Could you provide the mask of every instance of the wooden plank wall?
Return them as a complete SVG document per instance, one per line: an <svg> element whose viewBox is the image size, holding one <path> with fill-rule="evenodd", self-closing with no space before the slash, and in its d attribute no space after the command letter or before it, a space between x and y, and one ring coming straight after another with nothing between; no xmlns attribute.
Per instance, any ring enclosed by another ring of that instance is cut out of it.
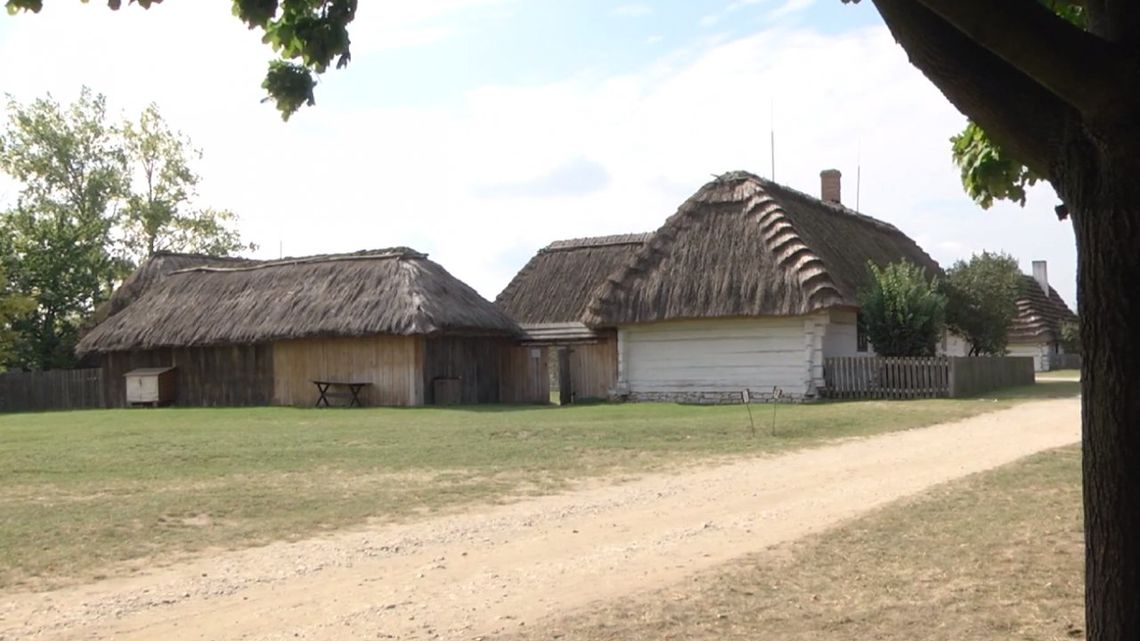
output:
<svg viewBox="0 0 1140 641"><path fill-rule="evenodd" d="M846 399L902 399L946 397L950 395L950 359L946 357L906 358L864 357L832 357L824 359L824 375L826 394L829 398Z"/></svg>
<svg viewBox="0 0 1140 641"><path fill-rule="evenodd" d="M95 409L105 406L103 370L95 369L58 370L27 372L0 372L0 412L22 412L33 411Z"/></svg>
<svg viewBox="0 0 1140 641"><path fill-rule="evenodd" d="M423 362L423 337L405 336L375 336L355 338L316 338L281 341L274 344L273 402L280 405L313 406L319 396L312 380L373 383L362 390L361 399L364 406L410 406L423 404L424 395L423 379L420 375ZM333 404L343 403L345 399L333 399Z"/></svg>
<svg viewBox="0 0 1140 641"><path fill-rule="evenodd" d="M951 386L950 395L954 397L966 397L981 394L998 389L1016 386L1031 385L1035 382L1035 366L1033 357L957 357L951 359Z"/></svg>
<svg viewBox="0 0 1140 641"><path fill-rule="evenodd" d="M435 378L458 378L461 382L461 402L465 404L501 402L502 352L515 346L510 340L494 337L434 336L425 338L423 379L425 404L434 404L432 385Z"/></svg>
<svg viewBox="0 0 1140 641"><path fill-rule="evenodd" d="M536 347L509 345L502 349L500 377L500 403L550 403L550 381L548 373L549 361L549 350L544 347Z"/></svg>
<svg viewBox="0 0 1140 641"><path fill-rule="evenodd" d="M833 357L825 359L825 377L826 395L831 398L846 399L899 399L973 396L1002 388L1034 384L1034 363L1031 357L938 357L916 358L854 357Z"/></svg>
<svg viewBox="0 0 1140 641"><path fill-rule="evenodd" d="M606 399L617 382L617 342L616 335L606 337L593 344L581 344L570 346L571 354L570 368L573 394L576 400L591 399Z"/></svg>
<svg viewBox="0 0 1140 641"><path fill-rule="evenodd" d="M250 345L168 349L105 354L103 358L105 401L107 407L126 407L124 375L129 371L142 367L175 366L175 406L258 406L271 404L273 394L273 351L269 345Z"/></svg>

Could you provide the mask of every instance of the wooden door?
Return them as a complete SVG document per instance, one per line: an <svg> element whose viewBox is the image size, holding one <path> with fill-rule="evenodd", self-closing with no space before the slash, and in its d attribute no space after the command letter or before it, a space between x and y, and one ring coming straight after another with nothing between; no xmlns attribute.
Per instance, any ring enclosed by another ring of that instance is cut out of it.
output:
<svg viewBox="0 0 1140 641"><path fill-rule="evenodd" d="M574 397L572 382L570 349L564 347L558 349L559 377L559 401L561 405L567 405L573 403Z"/></svg>

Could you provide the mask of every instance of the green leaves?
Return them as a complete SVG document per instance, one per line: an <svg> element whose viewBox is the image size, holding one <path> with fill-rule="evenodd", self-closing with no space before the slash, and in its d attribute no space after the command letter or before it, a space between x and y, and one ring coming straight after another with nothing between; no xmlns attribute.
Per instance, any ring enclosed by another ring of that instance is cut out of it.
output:
<svg viewBox="0 0 1140 641"><path fill-rule="evenodd" d="M301 106L307 105L311 106L315 104L315 97L314 93L316 82L309 70L302 66L283 60L277 60L269 62L269 70L261 87L266 90L268 95L263 101L274 100L277 107L281 114L283 119L287 121L292 114L299 110Z"/></svg>
<svg viewBox="0 0 1140 641"><path fill-rule="evenodd" d="M871 286L860 295L861 318L869 340L880 356L926 356L935 354L936 346L942 336L947 300L937 289L936 282L927 281L924 271L919 267L904 260L881 269L873 263L867 263L871 275Z"/></svg>
<svg viewBox="0 0 1140 641"><path fill-rule="evenodd" d="M264 30L263 39L281 58L270 62L262 87L267 93L266 101L273 101L286 121L303 106L315 104L316 75L323 73L335 62L337 69L345 67L351 59L349 25L354 19L358 4L357 0L232 0L232 13L250 28ZM42 9L43 0L6 0L9 15L25 10L37 13ZM129 0L127 4L136 4L147 10L162 0ZM107 0L111 10L119 10L123 0Z"/></svg>
<svg viewBox="0 0 1140 641"><path fill-rule="evenodd" d="M949 302L947 313L947 325L971 344L971 355L1003 355L1006 350L1009 330L1017 312L1016 300L1020 290L1021 273L1016 259L1006 254L983 252L972 256L969 262L959 260L949 269L943 288Z"/></svg>
<svg viewBox="0 0 1140 641"><path fill-rule="evenodd" d="M233 12L251 28L260 28L266 31L262 41L269 45L281 56L280 60L272 61L262 86L286 120L302 106L315 104L314 92L316 81L313 74L325 72L335 59L338 70L347 65L351 58L350 41L347 27L354 20L357 7L357 0L234 0Z"/></svg>
<svg viewBox="0 0 1140 641"><path fill-rule="evenodd" d="M981 128L972 122L959 134L951 138L953 159L960 170L961 180L966 193L983 208L991 207L995 199L1012 201L1024 206L1027 188L1037 183L1041 178L1008 154L987 136Z"/></svg>
<svg viewBox="0 0 1140 641"><path fill-rule="evenodd" d="M195 201L198 178L191 165L201 155L186 138L168 128L155 106L148 107L136 120L120 124L107 114L104 97L85 89L72 105L61 105L49 96L24 105L9 99L7 127L0 133L0 170L20 183L16 207L0 216L0 266L8 276L0 286L0 343L6 330L16 336L4 362L11 367L46 369L74 366L73 346L95 308L143 257L160 250L226 254L246 248L233 226L236 217L232 212L197 209ZM30 305L5 307L5 291L17 292Z"/></svg>

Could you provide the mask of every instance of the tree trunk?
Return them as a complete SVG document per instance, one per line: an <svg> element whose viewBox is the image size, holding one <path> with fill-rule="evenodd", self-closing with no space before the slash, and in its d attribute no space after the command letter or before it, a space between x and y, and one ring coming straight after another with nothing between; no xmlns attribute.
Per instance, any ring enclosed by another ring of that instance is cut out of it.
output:
<svg viewBox="0 0 1140 641"><path fill-rule="evenodd" d="M1086 543L1086 623L1089 641L1123 641L1140 635L1140 327L1140 286L1140 190L1136 186L1140 146L1106 154L1103 145L1095 152L1088 145L1080 156L1068 159L1069 179L1063 190L1073 216L1078 248L1078 296L1083 354L1082 377L1084 507Z"/></svg>

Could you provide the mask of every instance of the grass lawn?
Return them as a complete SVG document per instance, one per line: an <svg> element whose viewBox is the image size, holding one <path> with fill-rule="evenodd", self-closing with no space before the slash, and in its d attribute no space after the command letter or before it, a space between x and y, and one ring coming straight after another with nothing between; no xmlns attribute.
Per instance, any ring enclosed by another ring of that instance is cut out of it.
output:
<svg viewBox="0 0 1140 641"><path fill-rule="evenodd" d="M0 415L0 588L38 588L130 570L128 562L147 563L215 547L233 548L307 536L376 519L389 520L477 501L491 501L561 489L573 481L610 474L669 469L713 457L743 455L808 446L825 440L898 430L962 418L1009 406L1026 399L1077 394L1077 383L1055 382L1007 391L991 399L826 403L777 407L777 437L767 435L772 407L753 406L758 435L751 439L743 406L706 407L651 404L423 409L304 410L280 408L123 410Z"/></svg>
<svg viewBox="0 0 1140 641"><path fill-rule="evenodd" d="M1039 372L1036 374L1036 378L1041 381L1048 381L1052 379L1080 379L1080 370L1076 369L1068 369L1066 370L1056 370L1045 372Z"/></svg>
<svg viewBox="0 0 1140 641"><path fill-rule="evenodd" d="M916 498L895 504L820 535L745 558L729 567L701 574L695 580L656 593L609 604L582 615L528 629L520 638L577 640L670 639L822 641L857 639L954 641L999 639L1050 640L1084 638L1083 587L1083 545L1079 448L1075 446L1047 452L996 470L944 485Z"/></svg>

